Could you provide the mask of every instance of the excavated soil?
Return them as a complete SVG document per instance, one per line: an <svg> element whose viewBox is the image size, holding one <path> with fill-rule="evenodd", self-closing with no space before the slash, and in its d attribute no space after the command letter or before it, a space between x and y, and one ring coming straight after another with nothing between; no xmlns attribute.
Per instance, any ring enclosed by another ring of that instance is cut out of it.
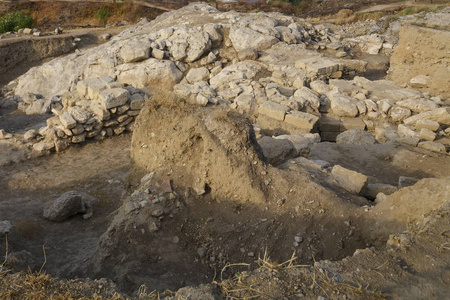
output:
<svg viewBox="0 0 450 300"><path fill-rule="evenodd" d="M0 237L0 253L10 254L5 266L15 270L45 271L60 278L109 278L116 284L110 288L129 296L142 296L142 285L159 292L214 282L213 292L232 299L298 299L325 296L330 299L381 299L388 297L399 299L427 298L442 299L446 297L450 281L448 249L450 228L448 214L450 163L447 155L393 142L368 146L321 143L312 148L308 158L325 160L332 165L340 165L368 176L370 183L388 183L396 186L401 175L425 179L395 194L391 202L378 205L332 184L322 173L311 170L295 159L276 168L265 161L254 132L254 119L220 107L199 108L184 104L174 104L172 96L161 92L139 114L133 133L71 148L61 153L39 156L17 141L2 141L0 165L0 220L8 220L14 225L7 238ZM62 223L53 223L44 219L42 213L45 206L62 194L71 190L83 191L100 199L92 218L85 221L80 214ZM0 112L0 129L21 134L31 128L39 128L49 116L29 116L5 109ZM366 57L370 65L365 77L373 79L383 78L388 64L385 57ZM300 267L271 263L288 261L292 256ZM200 299L193 289L179 299ZM326 1L327 8L319 13L333 12L339 7ZM17 65L11 74L19 74L25 65ZM140 179L153 172L145 185ZM110 284L100 281L100 290ZM49 28L61 19L50 20ZM94 287L83 295L93 295ZM246 266L229 266L240 262ZM87 286L96 286L98 282L90 282Z"/></svg>

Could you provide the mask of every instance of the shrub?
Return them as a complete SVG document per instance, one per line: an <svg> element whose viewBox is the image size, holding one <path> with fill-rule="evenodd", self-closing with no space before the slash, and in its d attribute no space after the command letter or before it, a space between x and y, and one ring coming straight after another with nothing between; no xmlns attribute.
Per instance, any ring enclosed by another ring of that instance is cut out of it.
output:
<svg viewBox="0 0 450 300"><path fill-rule="evenodd" d="M102 5L97 11L95 14L95 16L100 22L105 23L112 14L111 14L110 10L106 5Z"/></svg>
<svg viewBox="0 0 450 300"><path fill-rule="evenodd" d="M31 27L33 23L33 19L29 15L25 13L20 11L15 11L17 12L12 12L7 14L0 18L0 33L4 33L6 32L13 31L15 32L22 28L27 28Z"/></svg>

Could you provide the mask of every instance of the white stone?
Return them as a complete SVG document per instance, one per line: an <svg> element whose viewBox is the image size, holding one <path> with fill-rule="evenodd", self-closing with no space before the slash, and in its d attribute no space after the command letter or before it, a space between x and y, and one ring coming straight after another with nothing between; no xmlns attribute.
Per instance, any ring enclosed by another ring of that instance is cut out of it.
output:
<svg viewBox="0 0 450 300"><path fill-rule="evenodd" d="M101 104L105 109L109 109L120 106L126 104L130 96L128 90L121 88L115 88L113 89L108 89L104 90L99 94L98 98Z"/></svg>
<svg viewBox="0 0 450 300"><path fill-rule="evenodd" d="M77 124L77 123L70 113L66 112L65 112L59 116L60 120L62 124L65 128L70 129L74 128Z"/></svg>
<svg viewBox="0 0 450 300"><path fill-rule="evenodd" d="M149 58L151 49L149 41L133 39L127 40L118 53L125 63L136 62Z"/></svg>
<svg viewBox="0 0 450 300"><path fill-rule="evenodd" d="M206 67L203 67L199 68L191 68L186 76L186 79L190 84L201 81L206 81L209 77L210 73L208 69Z"/></svg>

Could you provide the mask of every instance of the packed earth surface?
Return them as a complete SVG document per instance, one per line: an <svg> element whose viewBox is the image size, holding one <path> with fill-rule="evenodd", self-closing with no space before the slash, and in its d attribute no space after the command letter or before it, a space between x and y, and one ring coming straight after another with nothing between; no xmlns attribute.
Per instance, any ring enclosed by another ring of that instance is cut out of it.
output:
<svg viewBox="0 0 450 300"><path fill-rule="evenodd" d="M66 2L2 3L1 9L43 9L37 27L0 35L0 260L0 299L445 299L450 293L450 7L445 2L347 1L328 0L299 8L282 0L269 3L164 1L113 4ZM111 19L103 25L94 15L95 9L111 9Z"/></svg>

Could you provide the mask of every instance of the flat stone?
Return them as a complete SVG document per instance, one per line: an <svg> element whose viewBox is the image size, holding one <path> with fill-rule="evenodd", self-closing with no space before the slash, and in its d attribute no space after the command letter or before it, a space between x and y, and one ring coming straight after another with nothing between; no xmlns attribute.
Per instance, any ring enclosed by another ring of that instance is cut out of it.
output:
<svg viewBox="0 0 450 300"><path fill-rule="evenodd" d="M101 102L103 106L105 109L109 109L120 106L126 104L130 96L128 90L127 90L123 88L112 88L114 89L110 89L104 90L100 93L98 98Z"/></svg>
<svg viewBox="0 0 450 300"><path fill-rule="evenodd" d="M399 101L394 104L397 106L407 108L414 112L419 113L432 110L439 108L439 107L435 102L431 100L421 99L407 99L405 100Z"/></svg>
<svg viewBox="0 0 450 300"><path fill-rule="evenodd" d="M436 122L442 125L445 125L450 126L450 107L443 107L429 111L423 112L416 115L410 117L404 120L404 124L412 126L415 126L418 121L421 120L431 120Z"/></svg>
<svg viewBox="0 0 450 300"><path fill-rule="evenodd" d="M343 167L339 165L335 165L331 172L332 177L336 180L337 184L348 191L355 194L364 194L367 187L368 181L367 183L368 178L364 175L355 171L350 170Z"/></svg>
<svg viewBox="0 0 450 300"><path fill-rule="evenodd" d="M366 125L362 119L354 118L341 118L340 126L339 130L342 131L344 131L352 129L359 129L364 130L366 127Z"/></svg>
<svg viewBox="0 0 450 300"><path fill-rule="evenodd" d="M411 87L415 88L428 87L430 83L431 79L429 76L423 75L419 75L410 79L410 83Z"/></svg>
<svg viewBox="0 0 450 300"><path fill-rule="evenodd" d="M419 120L416 124L415 126L416 130L420 130L424 128L428 129L432 131L436 131L438 130L440 126L438 122L430 120L425 120L425 119L423 120Z"/></svg>
<svg viewBox="0 0 450 300"><path fill-rule="evenodd" d="M150 44L147 39L147 42L136 40L128 40L122 47L119 52L120 57L122 58L125 63L136 62L149 58L151 49Z"/></svg>
<svg viewBox="0 0 450 300"><path fill-rule="evenodd" d="M420 139L421 139L429 141L434 141L436 138L436 133L426 128L422 128L419 133L419 135Z"/></svg>
<svg viewBox="0 0 450 300"><path fill-rule="evenodd" d="M336 139L336 143L341 144L367 145L372 145L377 143L377 141L374 136L370 133L364 130L360 129L350 129L338 135Z"/></svg>
<svg viewBox="0 0 450 300"><path fill-rule="evenodd" d="M307 130L310 131L315 128L320 118L316 116L311 114L298 111L291 111L290 113L285 115L285 122L293 125Z"/></svg>
<svg viewBox="0 0 450 300"><path fill-rule="evenodd" d="M446 153L446 147L442 144L430 141L423 141L425 142L420 142L418 145L418 147L433 151L435 152Z"/></svg>
<svg viewBox="0 0 450 300"><path fill-rule="evenodd" d="M398 133L400 137L419 137L419 134L415 131L414 131L412 127L402 124L401 123L398 127Z"/></svg>
<svg viewBox="0 0 450 300"><path fill-rule="evenodd" d="M33 149L37 151L46 151L51 149L54 148L54 143L53 143L40 142L33 145Z"/></svg>
<svg viewBox="0 0 450 300"><path fill-rule="evenodd" d="M420 138L418 137L403 137L405 138L400 138L396 140L397 142L411 146L416 147L420 141Z"/></svg>
<svg viewBox="0 0 450 300"><path fill-rule="evenodd" d="M312 58L307 58L299 60L295 62L295 68L306 70L306 71L315 75L330 75L338 71L343 71L343 64L332 60L327 59L323 57L310 57Z"/></svg>
<svg viewBox="0 0 450 300"><path fill-rule="evenodd" d="M400 122L409 117L410 115L411 117L411 110L407 108L401 107L393 107L393 108L389 110L389 115L391 119L395 122Z"/></svg>
<svg viewBox="0 0 450 300"><path fill-rule="evenodd" d="M269 117L277 120L284 121L286 113L291 109L287 106L270 101L266 101L259 107L258 112L260 114L265 115Z"/></svg>

